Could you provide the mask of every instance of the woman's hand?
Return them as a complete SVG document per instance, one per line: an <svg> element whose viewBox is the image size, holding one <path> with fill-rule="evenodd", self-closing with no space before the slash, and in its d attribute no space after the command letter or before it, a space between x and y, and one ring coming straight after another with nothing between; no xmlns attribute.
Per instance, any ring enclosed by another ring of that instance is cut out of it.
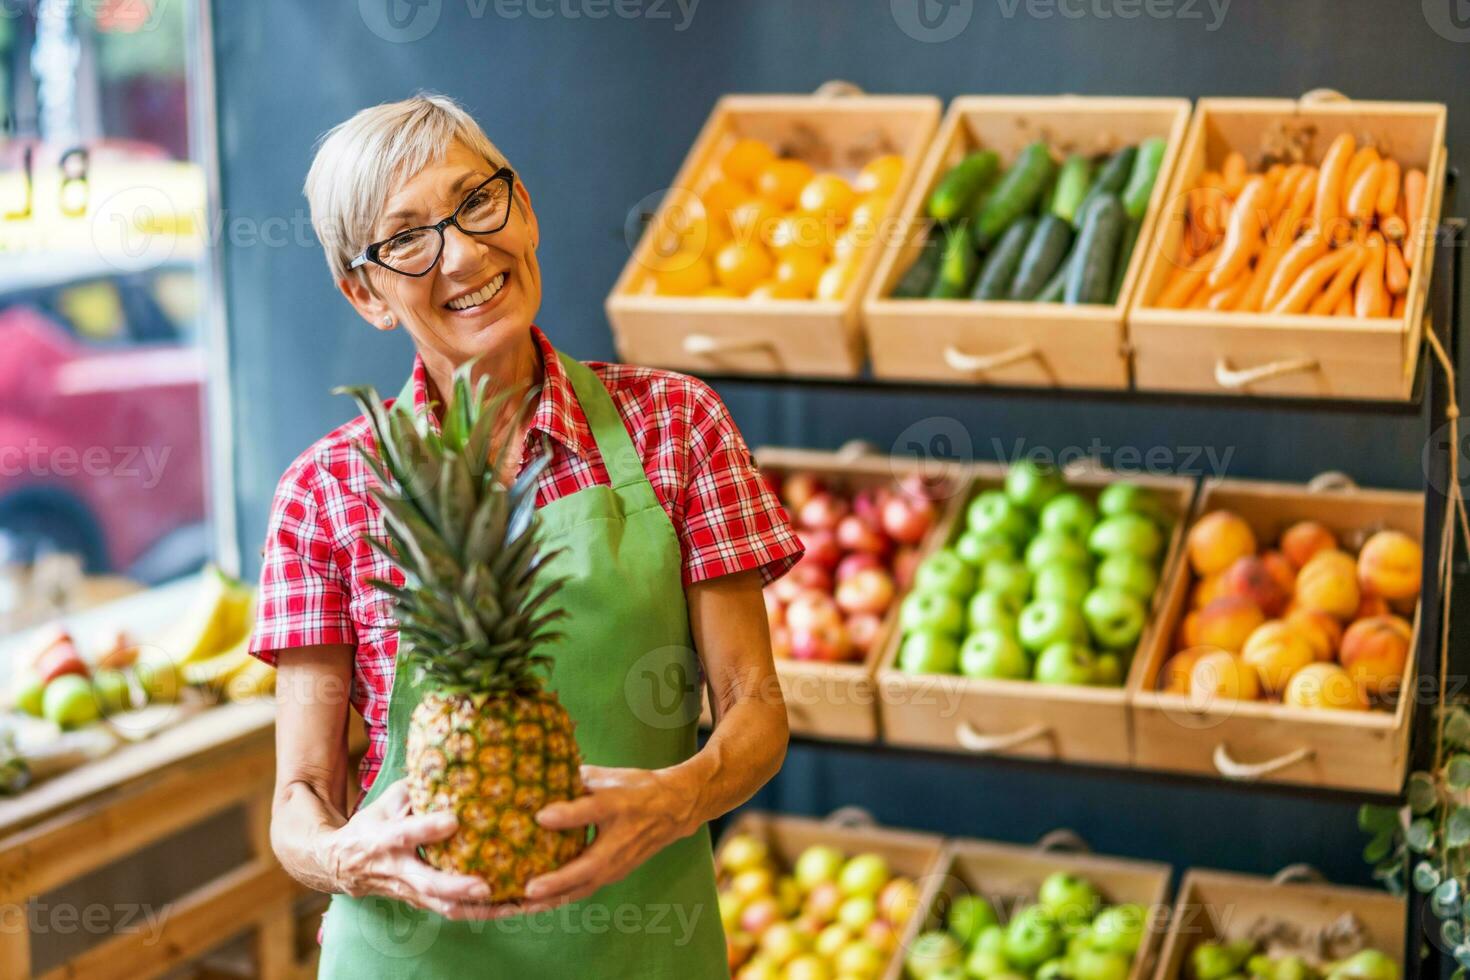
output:
<svg viewBox="0 0 1470 980"><path fill-rule="evenodd" d="M429 866L416 854L419 846L448 839L459 826L453 813L412 814L404 780L399 780L325 839L327 867L332 868L337 890L354 897L374 895L393 898L455 920L497 918L512 911L506 907L486 904L490 894L489 886L478 877L442 871Z"/></svg>
<svg viewBox="0 0 1470 980"><path fill-rule="evenodd" d="M590 793L574 800L551 804L537 813L538 824L549 829L566 830L595 825L598 831L593 842L580 856L557 870L533 879L527 887L526 913L541 911L584 899L606 885L621 880L670 843L692 834L701 822L692 815L699 788L684 785L691 776L683 771L586 766L581 769L583 783Z"/></svg>

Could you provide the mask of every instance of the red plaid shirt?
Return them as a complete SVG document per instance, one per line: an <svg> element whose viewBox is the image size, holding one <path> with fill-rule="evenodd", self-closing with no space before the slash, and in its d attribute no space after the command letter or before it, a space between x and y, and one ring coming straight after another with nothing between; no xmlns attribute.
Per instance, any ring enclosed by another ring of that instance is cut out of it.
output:
<svg viewBox="0 0 1470 980"><path fill-rule="evenodd" d="M384 759L388 703L397 649L397 634L387 595L367 584L373 577L401 583L401 577L364 539L385 534L379 509L367 492L372 477L353 445L373 442L369 425L359 416L314 444L288 467L275 493L263 557L257 619L250 649L258 658L274 664L278 650L321 644L346 644L355 647L351 701L365 720L370 743L358 775L366 791ZM606 386L631 436L656 495L669 515L681 543L685 584L756 568L768 583L794 564L802 550L781 506L757 471L741 435L719 397L699 380L675 373L618 364L588 362ZM549 435L552 460L538 480L537 507L609 479L571 385L544 334L531 328L543 360L544 383L523 450L522 465L542 451L540 434ZM415 411L425 412L428 399L425 366L416 357L412 375Z"/></svg>

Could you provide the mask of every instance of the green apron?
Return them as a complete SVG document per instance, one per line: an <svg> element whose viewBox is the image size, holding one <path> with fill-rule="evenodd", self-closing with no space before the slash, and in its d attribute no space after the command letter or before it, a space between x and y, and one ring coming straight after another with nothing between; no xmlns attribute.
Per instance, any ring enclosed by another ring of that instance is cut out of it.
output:
<svg viewBox="0 0 1470 980"><path fill-rule="evenodd" d="M546 648L553 661L549 684L573 718L584 761L593 765L655 769L677 764L695 753L700 683L681 578L681 549L674 529L646 477L640 459L606 388L588 367L559 354L613 485L588 487L540 508L545 543L565 549L550 568L569 579L558 596L568 615L558 626L566 638ZM334 896L325 921L320 976L332 980L380 978L600 978L691 980L729 976L718 907L708 826L668 846L623 880L603 888L588 899L549 912L486 922L455 922L391 899ZM418 687L400 661L389 702L387 756L363 804L403 777L408 720L419 699ZM410 388L398 403L412 407Z"/></svg>

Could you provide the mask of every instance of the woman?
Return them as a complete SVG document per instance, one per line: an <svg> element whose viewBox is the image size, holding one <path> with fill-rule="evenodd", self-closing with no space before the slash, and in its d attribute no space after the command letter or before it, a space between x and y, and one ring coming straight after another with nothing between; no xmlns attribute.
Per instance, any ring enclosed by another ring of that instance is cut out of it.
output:
<svg viewBox="0 0 1470 980"><path fill-rule="evenodd" d="M325 436L291 464L277 490L266 543L254 653L279 667L278 772L271 836L275 852L293 878L334 896L323 930L323 977L564 976L699 978L726 974L706 822L747 800L780 766L787 740L785 709L777 686L760 588L795 563L802 549L718 397L691 377L627 366L563 360L533 323L540 304L539 225L526 187L472 119L446 97L418 97L365 110L328 133L305 182L313 220L338 287L361 317L379 330L406 329L418 353L402 395L420 415L440 403L456 367L470 360L497 385L540 385L534 409L505 437L521 448L518 469L546 451L552 459L539 478L536 506L576 511L588 487L612 485L608 470L621 474L614 492L652 494L659 504L620 520L557 521L563 536L547 543L613 557L617 573L666 583L654 601L631 596L569 604L556 659L577 679L570 689L549 681L576 721L579 704L606 704L647 650L613 623L637 622L697 650L718 725L703 749L694 752L693 711L675 719L614 718L623 738L583 741L585 797L543 808L535 818L547 828L596 827L595 839L579 858L529 883L525 906L493 906L480 879L433 869L418 857L419 846L447 838L458 826L452 813L410 814L402 777L403 732L388 708L398 644L388 598L368 581L391 578L391 569L364 541L384 532L366 467L353 450L369 432L362 417ZM370 744L358 773L366 798L348 816L348 700L364 717ZM656 769L646 759L683 759Z"/></svg>

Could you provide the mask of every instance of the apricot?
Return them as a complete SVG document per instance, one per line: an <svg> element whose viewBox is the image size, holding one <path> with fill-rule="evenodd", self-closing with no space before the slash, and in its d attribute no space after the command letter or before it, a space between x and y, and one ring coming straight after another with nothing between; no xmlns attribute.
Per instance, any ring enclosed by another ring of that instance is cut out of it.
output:
<svg viewBox="0 0 1470 980"><path fill-rule="evenodd" d="M1190 610L1181 620L1175 635L1174 649L1181 650L1198 645L1199 641L1199 630L1200 614L1199 610Z"/></svg>
<svg viewBox="0 0 1470 980"><path fill-rule="evenodd" d="M1281 552L1277 550L1268 550L1261 553L1261 559L1284 593L1289 597L1294 596L1297 567Z"/></svg>
<svg viewBox="0 0 1470 980"><path fill-rule="evenodd" d="M1221 588L1222 594L1243 596L1254 601L1267 616L1277 616L1282 613L1291 597L1291 591L1282 588L1280 581L1262 557L1251 555L1237 559L1224 573Z"/></svg>
<svg viewBox="0 0 1470 980"><path fill-rule="evenodd" d="M1324 525L1314 521L1304 520L1291 525L1282 534L1279 541L1280 551L1298 568L1303 567L1318 551L1338 549L1338 543L1335 534Z"/></svg>
<svg viewBox="0 0 1470 980"><path fill-rule="evenodd" d="M1339 550L1323 550L1314 555L1300 571L1297 577L1296 600L1304 608L1321 610L1343 620L1351 619L1359 607L1360 593L1356 575L1356 564L1351 556Z"/></svg>
<svg viewBox="0 0 1470 980"><path fill-rule="evenodd" d="M1211 574L1197 579L1191 590L1189 606L1194 609L1200 609L1223 594L1224 571Z"/></svg>
<svg viewBox="0 0 1470 980"><path fill-rule="evenodd" d="M1248 637L1241 654L1242 660L1258 672L1263 688L1269 693L1278 694L1284 691L1292 675L1314 661L1314 650L1311 642L1293 626L1282 620L1270 620L1260 626Z"/></svg>
<svg viewBox="0 0 1470 980"><path fill-rule="evenodd" d="M1355 621L1389 614L1391 610L1388 603L1383 597L1360 589L1360 602L1358 607L1351 619Z"/></svg>
<svg viewBox="0 0 1470 980"><path fill-rule="evenodd" d="M1232 652L1240 652L1251 633L1265 621L1266 617L1254 601L1243 596L1227 595L1216 599L1199 612L1197 643L1213 646Z"/></svg>
<svg viewBox="0 0 1470 980"><path fill-rule="evenodd" d="M1255 554L1257 547L1255 535L1250 525L1238 515L1229 511L1222 510L1209 513L1200 518L1190 530L1187 539L1187 548L1191 565L1197 574L1202 577L1225 570L1239 558Z"/></svg>
<svg viewBox="0 0 1470 980"><path fill-rule="evenodd" d="M1314 709L1365 710L1367 705L1357 685L1342 667L1334 663L1314 662L1299 670L1288 683L1283 699L1286 704L1298 707Z"/></svg>
<svg viewBox="0 0 1470 980"><path fill-rule="evenodd" d="M1286 622L1299 632L1309 643L1313 649L1314 661L1330 661L1334 659L1342 638L1343 629L1341 624L1330 615L1322 611L1297 607L1289 611L1286 617Z"/></svg>
<svg viewBox="0 0 1470 980"><path fill-rule="evenodd" d="M1391 694L1400 686L1409 654L1412 631L1409 622L1397 616L1383 615L1357 621L1350 625L1343 636L1339 659L1347 673L1364 693L1379 696Z"/></svg>
<svg viewBox="0 0 1470 980"><path fill-rule="evenodd" d="M1208 653L1219 652L1218 648L1206 646L1192 646L1176 653L1165 662L1160 674L1160 689L1165 693L1188 694L1190 689L1190 677L1193 667L1200 658Z"/></svg>
<svg viewBox="0 0 1470 980"><path fill-rule="evenodd" d="M1220 649L1202 654L1191 668L1189 682L1189 696L1192 707L1208 708L1216 699L1255 700L1260 697L1260 682L1256 670L1234 654Z"/></svg>
<svg viewBox="0 0 1470 980"><path fill-rule="evenodd" d="M1372 535L1364 544L1359 553L1357 567L1359 580L1364 590L1389 600L1411 600L1419 594L1421 582L1422 552L1418 543L1408 535L1394 530L1383 530Z"/></svg>

